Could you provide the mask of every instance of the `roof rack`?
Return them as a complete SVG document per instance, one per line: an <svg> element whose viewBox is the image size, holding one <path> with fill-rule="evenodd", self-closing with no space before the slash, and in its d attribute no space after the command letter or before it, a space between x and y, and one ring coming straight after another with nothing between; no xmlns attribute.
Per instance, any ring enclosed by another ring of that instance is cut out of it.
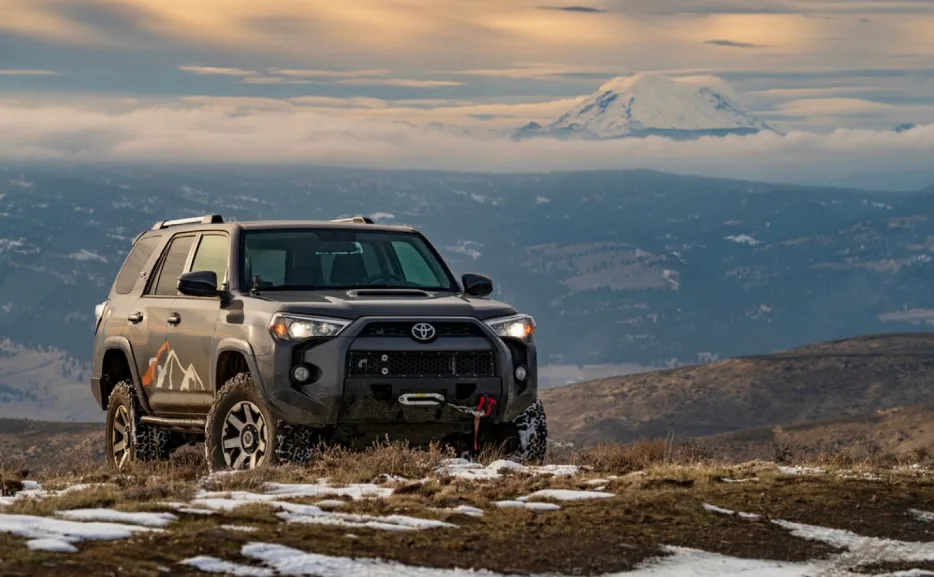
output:
<svg viewBox="0 0 934 577"><path fill-rule="evenodd" d="M212 214L199 217L195 217L171 220L159 221L153 225L152 230L164 229L173 226L192 224L214 224L223 223L224 221L223 217L218 214Z"/></svg>
<svg viewBox="0 0 934 577"><path fill-rule="evenodd" d="M354 216L354 217L335 219L328 221L334 223L344 223L367 224L374 224L374 222L371 218L367 217L359 216Z"/></svg>

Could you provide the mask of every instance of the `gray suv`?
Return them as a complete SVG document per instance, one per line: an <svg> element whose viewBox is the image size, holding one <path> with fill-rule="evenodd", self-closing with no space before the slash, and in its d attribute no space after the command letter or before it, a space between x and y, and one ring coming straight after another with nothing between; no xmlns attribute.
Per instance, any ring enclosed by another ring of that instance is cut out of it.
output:
<svg viewBox="0 0 934 577"><path fill-rule="evenodd" d="M533 318L488 298L493 289L491 279L477 274L464 274L460 285L436 249L412 227L378 225L363 216L329 221L226 222L218 215L159 222L137 236L105 302L97 306L91 391L106 412L107 456L118 470L128 462L165 459L177 446L203 441L210 470L253 468L276 463L308 461L319 442L364 446L379 438L403 439L420 446L436 440L468 455L492 444L517 461L541 462L546 448L547 427L543 408L537 397L537 364Z"/></svg>

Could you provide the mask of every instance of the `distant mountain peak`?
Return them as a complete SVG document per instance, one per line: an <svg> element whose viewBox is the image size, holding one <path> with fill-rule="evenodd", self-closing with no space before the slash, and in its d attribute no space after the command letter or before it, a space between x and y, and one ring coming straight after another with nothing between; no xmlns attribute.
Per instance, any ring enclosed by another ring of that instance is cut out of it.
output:
<svg viewBox="0 0 934 577"><path fill-rule="evenodd" d="M565 138L606 139L640 136L657 135L675 138L694 138L707 135L748 134L774 129L748 111L744 106L710 87L686 83L658 73L640 73L625 77L616 77L606 82L596 91L549 125L540 127L530 124L517 130L517 137L543 135Z"/></svg>

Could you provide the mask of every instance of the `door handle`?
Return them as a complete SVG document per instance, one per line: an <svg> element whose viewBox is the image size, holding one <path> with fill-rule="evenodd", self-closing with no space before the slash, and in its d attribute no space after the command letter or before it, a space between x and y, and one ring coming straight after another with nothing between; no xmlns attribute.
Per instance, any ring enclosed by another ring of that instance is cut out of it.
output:
<svg viewBox="0 0 934 577"><path fill-rule="evenodd" d="M130 314L127 318L128 322L135 324L140 323L143 319L143 314L137 311Z"/></svg>
<svg viewBox="0 0 934 577"><path fill-rule="evenodd" d="M167 322L171 325L177 325L181 322L181 318L179 314L174 312L169 315Z"/></svg>

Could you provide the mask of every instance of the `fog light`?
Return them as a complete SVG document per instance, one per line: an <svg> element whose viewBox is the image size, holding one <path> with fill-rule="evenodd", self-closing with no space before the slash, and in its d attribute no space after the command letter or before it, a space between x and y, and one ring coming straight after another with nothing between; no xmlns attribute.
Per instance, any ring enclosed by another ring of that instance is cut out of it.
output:
<svg viewBox="0 0 934 577"><path fill-rule="evenodd" d="M301 365L296 367L292 370L292 376L295 381L300 382L305 382L309 379L311 374L309 369L306 367Z"/></svg>
<svg viewBox="0 0 934 577"><path fill-rule="evenodd" d="M520 382L524 382L528 378L529 374L528 368L523 365L519 365L521 366L516 367L514 372L516 380Z"/></svg>

